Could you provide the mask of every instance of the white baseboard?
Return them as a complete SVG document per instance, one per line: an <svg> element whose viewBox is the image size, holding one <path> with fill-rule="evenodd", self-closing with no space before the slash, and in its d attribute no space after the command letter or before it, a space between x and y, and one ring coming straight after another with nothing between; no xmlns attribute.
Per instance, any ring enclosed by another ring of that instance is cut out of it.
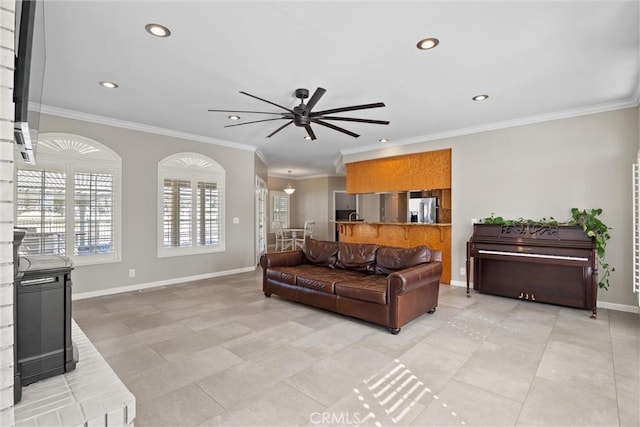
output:
<svg viewBox="0 0 640 427"><path fill-rule="evenodd" d="M597 307L605 309L625 312L636 313L636 314L640 313L640 307L635 306L631 305L627 305L614 303L598 300L597 303ZM452 280L450 283L451 286L462 287L466 287L466 281L462 281ZM470 289L473 289L473 284L471 281L470 285Z"/></svg>
<svg viewBox="0 0 640 427"><path fill-rule="evenodd" d="M598 300L597 303L597 307L605 309L625 312L636 313L636 314L640 313L640 307L633 306L607 302Z"/></svg>
<svg viewBox="0 0 640 427"><path fill-rule="evenodd" d="M451 280L450 283L451 286L461 287L465 287L466 289L466 281L463 281ZM471 281L470 286L470 288L473 288L473 284Z"/></svg>
<svg viewBox="0 0 640 427"><path fill-rule="evenodd" d="M84 292L72 294L72 300L78 300L121 293L170 285L191 281L201 280L210 278L219 277L242 273L254 271L258 267L254 266L247 267L205 274L182 277L159 281L110 288L97 291Z"/></svg>

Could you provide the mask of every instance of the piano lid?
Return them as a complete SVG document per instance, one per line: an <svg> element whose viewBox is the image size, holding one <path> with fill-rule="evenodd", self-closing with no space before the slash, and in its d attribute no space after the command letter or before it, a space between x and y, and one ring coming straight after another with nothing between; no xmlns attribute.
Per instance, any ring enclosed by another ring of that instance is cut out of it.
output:
<svg viewBox="0 0 640 427"><path fill-rule="evenodd" d="M473 225L473 234L470 240L475 243L486 243L520 245L547 246L578 247L593 247L593 240L585 234L580 226L572 226L562 225L554 226L546 224L516 224L512 225L480 224L478 223Z"/></svg>

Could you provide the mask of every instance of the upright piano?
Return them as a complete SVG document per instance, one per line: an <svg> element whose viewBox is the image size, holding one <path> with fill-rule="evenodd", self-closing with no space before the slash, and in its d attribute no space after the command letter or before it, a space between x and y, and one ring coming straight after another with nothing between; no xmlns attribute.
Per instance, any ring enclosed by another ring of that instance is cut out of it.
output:
<svg viewBox="0 0 640 427"><path fill-rule="evenodd" d="M470 265L473 257L473 288L479 292L572 307L592 309L591 317L596 318L597 285L597 254L595 242L585 234L580 226L558 226L534 224L495 225L493 224L474 224L473 234L467 243L467 272L471 272ZM467 274L467 296L470 296L469 289L469 274Z"/></svg>

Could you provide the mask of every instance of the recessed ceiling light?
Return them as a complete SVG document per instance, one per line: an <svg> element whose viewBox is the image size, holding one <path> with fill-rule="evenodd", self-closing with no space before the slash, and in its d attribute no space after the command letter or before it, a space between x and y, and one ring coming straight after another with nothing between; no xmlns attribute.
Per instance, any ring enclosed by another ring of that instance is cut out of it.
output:
<svg viewBox="0 0 640 427"><path fill-rule="evenodd" d="M107 81L100 81L99 84L104 87L107 88L112 89L120 87L115 82Z"/></svg>
<svg viewBox="0 0 640 427"><path fill-rule="evenodd" d="M384 143L389 142L389 139L387 138L382 138L378 140L380 141L378 142Z"/></svg>
<svg viewBox="0 0 640 427"><path fill-rule="evenodd" d="M485 94L481 94L483 95L477 95L472 98L472 100L477 101L483 101L487 99L488 99L489 96Z"/></svg>
<svg viewBox="0 0 640 427"><path fill-rule="evenodd" d="M420 40L417 44L417 48L423 50L428 50L434 48L439 44L439 40L436 38L427 38Z"/></svg>
<svg viewBox="0 0 640 427"><path fill-rule="evenodd" d="M308 135L307 135L303 137L305 140L311 140L311 137Z"/></svg>
<svg viewBox="0 0 640 427"><path fill-rule="evenodd" d="M242 117L235 115L231 115L227 117L231 120L238 120Z"/></svg>
<svg viewBox="0 0 640 427"><path fill-rule="evenodd" d="M145 30L152 35L158 37L168 37L171 35L171 31L166 27L162 25L158 24L151 23L146 25L145 26Z"/></svg>

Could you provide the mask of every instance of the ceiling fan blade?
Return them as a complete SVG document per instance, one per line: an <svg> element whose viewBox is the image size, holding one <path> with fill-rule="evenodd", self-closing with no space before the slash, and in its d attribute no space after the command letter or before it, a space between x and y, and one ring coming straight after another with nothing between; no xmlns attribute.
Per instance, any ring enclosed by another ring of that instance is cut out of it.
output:
<svg viewBox="0 0 640 427"><path fill-rule="evenodd" d="M316 104L325 93L326 89L319 87L318 87L309 100L307 104L307 111L311 111Z"/></svg>
<svg viewBox="0 0 640 427"><path fill-rule="evenodd" d="M304 126L308 134L311 139L312 140L316 140L316 136L312 129L310 125L306 125Z"/></svg>
<svg viewBox="0 0 640 427"><path fill-rule="evenodd" d="M282 115L283 113L268 112L258 111L237 110L226 110L212 109L207 110L210 112L217 112L238 113L252 113L263 114L278 115Z"/></svg>
<svg viewBox="0 0 640 427"><path fill-rule="evenodd" d="M279 117L277 118L266 119L260 120L252 121L234 124L224 126L225 128L239 126L243 125L256 123L269 121L286 119L290 117Z"/></svg>
<svg viewBox="0 0 640 427"><path fill-rule="evenodd" d="M295 114L296 113L292 110L288 108L277 104L267 100L248 93L243 91L240 91L240 93L248 96L262 101L275 106L283 109L293 114Z"/></svg>
<svg viewBox="0 0 640 427"><path fill-rule="evenodd" d="M356 138L358 138L360 135L357 134L340 127L334 125L330 123L323 122L320 120L316 119L312 119L311 121L318 124L332 129L346 134Z"/></svg>
<svg viewBox="0 0 640 427"><path fill-rule="evenodd" d="M335 120L344 121L357 122L375 124L387 125L390 123L389 121L377 120L368 119L354 118L335 116L322 116L320 117L315 117L316 119L327 120Z"/></svg>
<svg viewBox="0 0 640 427"><path fill-rule="evenodd" d="M268 139L286 127L293 123L293 120L290 120L290 121L283 125L267 136Z"/></svg>
<svg viewBox="0 0 640 427"><path fill-rule="evenodd" d="M326 110L315 112L310 113L310 116L313 117L322 115L327 114L342 112L350 111L367 109L385 107L385 104L381 102L378 103L366 104L347 107L338 108Z"/></svg>

